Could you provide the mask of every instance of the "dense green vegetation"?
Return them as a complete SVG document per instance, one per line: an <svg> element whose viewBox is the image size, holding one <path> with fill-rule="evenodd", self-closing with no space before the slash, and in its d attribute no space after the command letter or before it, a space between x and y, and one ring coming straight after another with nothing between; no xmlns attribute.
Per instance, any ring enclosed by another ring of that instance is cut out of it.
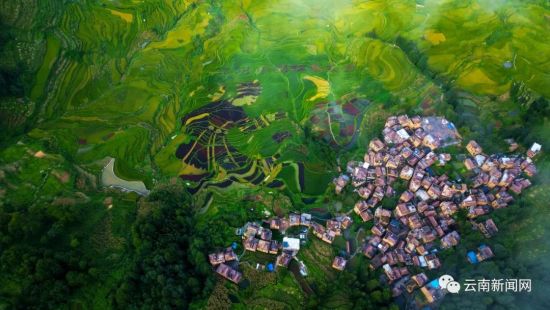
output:
<svg viewBox="0 0 550 310"><path fill-rule="evenodd" d="M273 274L255 270L254 262L266 263L268 258L247 253L242 257L246 283L238 286L220 280L211 270L206 254L237 241L239 256L243 250L234 231L247 221L265 217L264 210L281 216L295 210L311 212L323 217L353 208L352 195L334 196L329 183L347 160L361 158L370 139L379 134L388 115L400 113L443 116L455 123L464 139L476 139L488 153L507 152L506 138L514 138L524 148L536 141L543 145L544 153L536 160L539 171L532 187L509 208L491 214L501 232L487 241L461 217L458 226L463 239L458 248L444 252L443 269L428 274L433 278L446 271L458 278L533 278L532 294L446 296L441 308L542 309L550 303L545 288L550 286L549 210L550 159L546 150L550 144L550 43L548 39L550 8L547 0L406 1L402 0L346 1L313 0L239 1L136 1L0 0L0 275L0 309L59 308L96 309L127 308L258 308L281 309L312 308L363 309L404 306L407 301L391 299L389 288L379 281L380 273L369 271L366 257L355 256L344 274L329 268L330 259L345 247L342 237L331 246L312 240L299 255L311 272L305 279L286 269ZM142 181L153 192L147 197L101 186L101 172L110 157L116 159L114 174L128 181ZM231 118L210 111L182 124L181 119L223 101L246 116L228 130L215 127ZM491 245L497 257L476 267L467 263L464 254L482 242ZM197 141L195 152L208 160L202 161L176 157L179 146ZM371 227L356 220L351 232L362 239ZM460 163L444 168L453 177L465 173ZM203 174L205 183L176 177ZM448 151L457 156L464 151L455 147ZM254 82L252 91L241 86Z"/></svg>

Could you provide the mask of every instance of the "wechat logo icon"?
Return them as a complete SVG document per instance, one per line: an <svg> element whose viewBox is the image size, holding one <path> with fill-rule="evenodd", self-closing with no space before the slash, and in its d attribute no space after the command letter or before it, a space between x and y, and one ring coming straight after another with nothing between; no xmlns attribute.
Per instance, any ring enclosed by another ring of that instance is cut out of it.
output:
<svg viewBox="0 0 550 310"><path fill-rule="evenodd" d="M452 276L450 275L442 275L438 280L440 287L447 290L450 293L455 294L459 292L461 288L460 283L456 282Z"/></svg>

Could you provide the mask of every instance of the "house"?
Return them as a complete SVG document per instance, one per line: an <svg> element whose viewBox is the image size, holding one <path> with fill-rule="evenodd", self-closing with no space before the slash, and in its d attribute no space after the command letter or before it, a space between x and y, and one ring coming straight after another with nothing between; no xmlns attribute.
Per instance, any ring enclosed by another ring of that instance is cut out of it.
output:
<svg viewBox="0 0 550 310"><path fill-rule="evenodd" d="M368 169L363 167L356 167L353 169L352 176L352 184L355 188L356 187L360 186L366 182L367 178Z"/></svg>
<svg viewBox="0 0 550 310"><path fill-rule="evenodd" d="M399 123L402 127L411 128L413 124L410 118L406 114L404 115L399 115L397 118L397 119Z"/></svg>
<svg viewBox="0 0 550 310"><path fill-rule="evenodd" d="M339 220L341 223L341 227L342 229L346 229L348 228L352 225L353 221L350 216L345 215L341 217L340 216Z"/></svg>
<svg viewBox="0 0 550 310"><path fill-rule="evenodd" d="M388 264L384 264L382 267L386 276L387 277L389 282L391 283L409 274L408 268L404 267L397 267L393 268Z"/></svg>
<svg viewBox="0 0 550 310"><path fill-rule="evenodd" d="M448 162L451 160L451 154L447 153L443 153L445 154L439 154L437 158L438 160L438 166L443 166Z"/></svg>
<svg viewBox="0 0 550 310"><path fill-rule="evenodd" d="M466 145L467 152L468 151L472 157L480 154L482 153L482 149L476 141L472 140Z"/></svg>
<svg viewBox="0 0 550 310"><path fill-rule="evenodd" d="M321 238L325 232L325 227L315 222L312 222L311 228L312 226L313 230L313 233L316 237Z"/></svg>
<svg viewBox="0 0 550 310"><path fill-rule="evenodd" d="M224 253L224 258L226 263L227 262L237 260L237 256L234 252L232 247L227 247Z"/></svg>
<svg viewBox="0 0 550 310"><path fill-rule="evenodd" d="M296 238L284 237L283 240L282 244L283 246L283 251L297 252L300 248L300 239Z"/></svg>
<svg viewBox="0 0 550 310"><path fill-rule="evenodd" d="M216 272L223 277L237 284L241 281L242 277L241 273L233 269L227 265L223 263L220 263L216 269Z"/></svg>
<svg viewBox="0 0 550 310"><path fill-rule="evenodd" d="M361 218L364 222L370 221L373 217L372 212L367 208L363 208L365 209L361 209L361 211L357 212L356 210L356 212Z"/></svg>
<svg viewBox="0 0 550 310"><path fill-rule="evenodd" d="M532 177L537 173L537 170L535 165L531 163L531 164L526 165L524 169L523 167L523 170L527 176Z"/></svg>
<svg viewBox="0 0 550 310"><path fill-rule="evenodd" d="M481 223L474 223L475 227L480 230L480 231L486 238L490 238L495 235L498 231L498 229L496 225L492 219L487 219L485 222Z"/></svg>
<svg viewBox="0 0 550 310"><path fill-rule="evenodd" d="M464 161L464 164L467 170L470 171L476 168L477 167L475 162L470 158L466 158Z"/></svg>
<svg viewBox="0 0 550 310"><path fill-rule="evenodd" d="M335 232L331 230L328 230L322 235L321 240L322 240L330 244L333 242L336 236L336 234Z"/></svg>
<svg viewBox="0 0 550 310"><path fill-rule="evenodd" d="M342 257L338 256L336 256L333 261L332 263L332 267L337 270L342 271L344 270L347 263L347 260Z"/></svg>
<svg viewBox="0 0 550 310"><path fill-rule="evenodd" d="M397 169L389 169L387 170L388 184L390 183L389 179L390 177L396 179L399 177L399 174Z"/></svg>
<svg viewBox="0 0 550 310"><path fill-rule="evenodd" d="M276 260L276 264L277 266L286 267L288 266L292 258L292 256L286 253L283 253L279 255Z"/></svg>
<svg viewBox="0 0 550 310"><path fill-rule="evenodd" d="M396 245L399 240L397 236L394 234L390 232L386 232L386 233L383 239L381 240L384 242L390 247L392 247Z"/></svg>
<svg viewBox="0 0 550 310"><path fill-rule="evenodd" d="M476 256L478 261L481 262L488 259L493 257L494 255L490 247L486 245L482 244L482 245L478 247L478 250Z"/></svg>
<svg viewBox="0 0 550 310"><path fill-rule="evenodd" d="M382 225L376 224L371 229L371 231L374 235L381 236L385 233L386 230L385 229Z"/></svg>
<svg viewBox="0 0 550 310"><path fill-rule="evenodd" d="M435 240L437 237L434 231L427 226L425 226L425 227L421 232L420 237L423 243L429 243ZM418 251L418 248L417 249Z"/></svg>
<svg viewBox="0 0 550 310"><path fill-rule="evenodd" d="M345 186L349 183L350 179L347 175L340 175L339 177L334 179L333 182L335 185L335 190L336 194L340 194Z"/></svg>
<svg viewBox="0 0 550 310"><path fill-rule="evenodd" d="M327 230L334 231L335 235L340 235L341 233L341 224L339 221L330 219L326 223Z"/></svg>
<svg viewBox="0 0 550 310"><path fill-rule="evenodd" d="M385 262L385 255L384 255L381 253L371 258L370 261L369 268L372 270L374 270L382 266Z"/></svg>
<svg viewBox="0 0 550 310"><path fill-rule="evenodd" d="M475 199L473 195L469 195L461 202L460 207L463 208L467 208L478 205L477 204L477 202Z"/></svg>
<svg viewBox="0 0 550 310"><path fill-rule="evenodd" d="M385 123L385 128L393 127L394 125L398 124L397 116L392 116L388 117Z"/></svg>
<svg viewBox="0 0 550 310"><path fill-rule="evenodd" d="M279 223L280 227L279 226L279 231L284 234L289 227L290 227L290 223L288 219L286 218L281 218Z"/></svg>
<svg viewBox="0 0 550 310"><path fill-rule="evenodd" d="M425 284L428 280L427 276L423 273L419 273L411 277L411 278L405 285L408 293L412 293L416 288L421 287Z"/></svg>
<svg viewBox="0 0 550 310"><path fill-rule="evenodd" d="M259 233L261 239L270 241L272 237L272 231L269 229L264 228L260 228Z"/></svg>
<svg viewBox="0 0 550 310"><path fill-rule="evenodd" d="M512 139L507 139L505 140L509 145L509 152L512 152L516 150L517 148L518 150L519 144Z"/></svg>
<svg viewBox="0 0 550 310"><path fill-rule="evenodd" d="M441 238L441 245L443 249L452 247L458 245L458 244L460 240L460 236L457 231L453 231Z"/></svg>
<svg viewBox="0 0 550 310"><path fill-rule="evenodd" d="M377 199L379 201L383 199L384 195L385 194L382 186L377 186L374 191L373 195L373 199Z"/></svg>
<svg viewBox="0 0 550 310"><path fill-rule="evenodd" d="M401 141L405 141L409 139L410 137L409 133L404 129L401 129L396 132L397 136L399 136Z"/></svg>
<svg viewBox="0 0 550 310"><path fill-rule="evenodd" d="M213 265L217 265L225 262L225 257L223 252L215 252L217 253L213 253L209 254L209 260L212 266Z"/></svg>
<svg viewBox="0 0 550 310"><path fill-rule="evenodd" d="M422 144L423 140L423 136L421 139L415 132L415 135L411 136L409 140L412 144L414 147L418 147ZM419 129L421 129L420 127Z"/></svg>
<svg viewBox="0 0 550 310"><path fill-rule="evenodd" d="M487 158L488 157L481 154L474 156L474 159L477 166L482 167L485 162Z"/></svg>
<svg viewBox="0 0 550 310"><path fill-rule="evenodd" d="M281 220L278 218L272 218L270 221L270 229L275 230L279 230L280 226L280 224Z"/></svg>
<svg viewBox="0 0 550 310"><path fill-rule="evenodd" d="M508 204L505 200L501 198L497 198L491 202L491 206L495 209L499 209L504 208L508 206Z"/></svg>
<svg viewBox="0 0 550 310"><path fill-rule="evenodd" d="M422 118L420 116L416 115L412 117L411 118L411 123L412 121L411 129L416 129L421 127L422 125Z"/></svg>
<svg viewBox="0 0 550 310"><path fill-rule="evenodd" d="M359 215L362 211L369 208L369 206L365 200L361 200L357 202L356 202L354 206L354 212Z"/></svg>
<svg viewBox="0 0 550 310"><path fill-rule="evenodd" d="M468 212L467 217L471 219L476 218L483 215L487 214L491 211L489 207L487 206L473 206L471 207L470 207Z"/></svg>
<svg viewBox="0 0 550 310"><path fill-rule="evenodd" d="M511 187L510 185L510 190L519 195L520 193L521 195L522 190L530 186L531 186L531 182L527 179L521 178L522 179L517 179L513 181Z"/></svg>
<svg viewBox="0 0 550 310"><path fill-rule="evenodd" d="M378 152L385 148L385 144L380 140L376 138L376 139L371 140L369 144L369 149L373 150L374 152Z"/></svg>
<svg viewBox="0 0 550 310"><path fill-rule="evenodd" d="M271 242L266 240L259 240L257 245L256 250L265 253L269 253L270 245Z"/></svg>
<svg viewBox="0 0 550 310"><path fill-rule="evenodd" d="M532 145L527 152L527 156L530 158L532 158L536 156L542 150L542 146L536 142L532 144Z"/></svg>
<svg viewBox="0 0 550 310"><path fill-rule="evenodd" d="M270 244L269 250L269 254L277 254L280 246L278 241L274 240L272 240Z"/></svg>
<svg viewBox="0 0 550 310"><path fill-rule="evenodd" d="M467 258L470 263L475 264L476 264L483 261L493 257L494 255L490 247L484 244L483 244L478 247L478 248L476 252L470 250L467 254Z"/></svg>
<svg viewBox="0 0 550 310"><path fill-rule="evenodd" d="M408 159L413 153L413 151L410 147L406 146L405 146L401 149L400 154L401 158L406 159Z"/></svg>
<svg viewBox="0 0 550 310"><path fill-rule="evenodd" d="M447 217L449 217L453 215L458 209L457 205L453 202L449 201L444 201L439 204L439 207L441 211L441 214Z"/></svg>
<svg viewBox="0 0 550 310"><path fill-rule="evenodd" d="M415 176L411 179L411 180L409 184L409 188L408 189L413 192L416 192L421 186L421 181L422 179Z"/></svg>
<svg viewBox="0 0 550 310"><path fill-rule="evenodd" d="M403 217L415 212L416 212L416 210L415 206L410 204L401 203L397 205L394 212L395 212L396 217Z"/></svg>
<svg viewBox="0 0 550 310"><path fill-rule="evenodd" d="M243 243L244 243L244 248L249 251L255 252L257 248L259 241L259 240L253 237L248 237L250 238L246 238Z"/></svg>
<svg viewBox="0 0 550 310"><path fill-rule="evenodd" d="M375 210L375 214L374 215L377 219L377 224L388 225L390 221L391 217L391 211L386 209L381 208L383 207L379 207Z"/></svg>
<svg viewBox="0 0 550 310"><path fill-rule="evenodd" d="M441 190L439 186L435 184L432 184L428 190L427 193L432 199L438 199L441 194Z"/></svg>
<svg viewBox="0 0 550 310"><path fill-rule="evenodd" d="M416 229L422 227L423 223L422 219L421 218L417 213L413 213L413 214L407 217L407 225L412 229Z"/></svg>
<svg viewBox="0 0 550 310"><path fill-rule="evenodd" d="M372 259L374 256L377 250L375 246L371 244L368 244L363 247L363 253L367 258Z"/></svg>
<svg viewBox="0 0 550 310"><path fill-rule="evenodd" d="M369 198L372 193L374 189L374 185L373 184L369 184L366 186L361 187L356 190L359 196L365 200Z"/></svg>
<svg viewBox="0 0 550 310"><path fill-rule="evenodd" d="M427 276L423 273L419 273L411 278L418 286L423 286L428 280Z"/></svg>
<svg viewBox="0 0 550 310"><path fill-rule="evenodd" d="M515 166L515 162L512 158L506 157L501 157L499 160L499 168L504 169L510 169L514 167ZM479 154L478 156L480 156Z"/></svg>
<svg viewBox="0 0 550 310"><path fill-rule="evenodd" d="M430 133L423 138L422 143L423 145L428 147L432 150L434 150L438 148L439 146L439 141L434 138Z"/></svg>
<svg viewBox="0 0 550 310"><path fill-rule="evenodd" d="M309 227L311 224L311 218L312 218L311 214L303 213L302 213L300 217L300 223L301 225Z"/></svg>
<svg viewBox="0 0 550 310"><path fill-rule="evenodd" d="M487 196L483 193L485 192L480 191L475 195L475 199L477 203L477 205L487 205L489 202Z"/></svg>
<svg viewBox="0 0 550 310"><path fill-rule="evenodd" d="M392 250L385 253L386 259L386 263L390 265L391 266L395 265L399 262L398 261L397 255L394 250Z"/></svg>
<svg viewBox="0 0 550 310"><path fill-rule="evenodd" d="M245 225L245 232L243 236L243 238L254 237L258 233L260 226L256 223L250 222Z"/></svg>
<svg viewBox="0 0 550 310"><path fill-rule="evenodd" d="M423 201L429 200L430 198L430 197L426 191L422 189L418 190L417 190L415 194L417 197Z"/></svg>
<svg viewBox="0 0 550 310"><path fill-rule="evenodd" d="M428 254L430 255L425 255L424 257L426 261L427 265L430 270L439 268L441 265L439 258L434 254Z"/></svg>
<svg viewBox="0 0 550 310"><path fill-rule="evenodd" d="M445 294L442 289L439 283L439 279L434 279L420 289L422 294L425 298L428 303L432 303L439 300L443 298Z"/></svg>
<svg viewBox="0 0 550 310"><path fill-rule="evenodd" d="M291 227L294 226L299 226L300 224L300 215L298 214L290 214L289 217L289 223Z"/></svg>
<svg viewBox="0 0 550 310"><path fill-rule="evenodd" d="M399 199L401 201L406 203L407 202L408 202L414 198L414 194L412 192L408 191L404 191L401 195Z"/></svg>
<svg viewBox="0 0 550 310"><path fill-rule="evenodd" d="M498 168L498 160L495 160L495 158L489 158L481 165L481 169L486 172L490 171L494 169Z"/></svg>
<svg viewBox="0 0 550 310"><path fill-rule="evenodd" d="M389 186L387 186L386 189L385 193L385 197L393 197L395 195L395 191L391 185Z"/></svg>
<svg viewBox="0 0 550 310"><path fill-rule="evenodd" d="M441 197L448 199L452 198L455 193L455 191L452 187L447 184L446 183L443 187L441 194Z"/></svg>

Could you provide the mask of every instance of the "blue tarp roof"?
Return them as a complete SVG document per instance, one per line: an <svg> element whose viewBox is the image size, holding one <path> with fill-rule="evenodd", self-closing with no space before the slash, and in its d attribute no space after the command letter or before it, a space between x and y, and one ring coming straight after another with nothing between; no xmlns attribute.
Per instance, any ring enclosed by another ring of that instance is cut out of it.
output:
<svg viewBox="0 0 550 310"><path fill-rule="evenodd" d="M269 271L273 271L274 269L274 267L272 263L268 263L270 264L267 264L267 270Z"/></svg>
<svg viewBox="0 0 550 310"><path fill-rule="evenodd" d="M478 260L476 255L474 251L470 251L467 253L468 259L469 259L471 263L475 264L478 263Z"/></svg>
<svg viewBox="0 0 550 310"><path fill-rule="evenodd" d="M430 281L428 285L433 288L438 289L440 288L439 281L438 279L435 279L431 281L431 283Z"/></svg>

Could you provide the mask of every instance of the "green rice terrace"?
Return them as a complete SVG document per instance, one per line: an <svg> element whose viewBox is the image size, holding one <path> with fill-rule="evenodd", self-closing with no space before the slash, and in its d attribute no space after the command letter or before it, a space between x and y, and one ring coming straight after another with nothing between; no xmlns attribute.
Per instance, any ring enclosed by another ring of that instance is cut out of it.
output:
<svg viewBox="0 0 550 310"><path fill-rule="evenodd" d="M546 0L228 0L0 0L0 309L425 309L548 309L550 278L550 156L550 3ZM530 279L530 291L465 291L465 282L486 280ZM442 275L450 275L463 287L458 294L443 286ZM407 250L420 262L392 261L393 253ZM301 215L302 225L292 224L292 218ZM359 169L368 175L365 180L357 176ZM279 226L288 219L288 230ZM446 185L451 194L444 199Z"/></svg>

